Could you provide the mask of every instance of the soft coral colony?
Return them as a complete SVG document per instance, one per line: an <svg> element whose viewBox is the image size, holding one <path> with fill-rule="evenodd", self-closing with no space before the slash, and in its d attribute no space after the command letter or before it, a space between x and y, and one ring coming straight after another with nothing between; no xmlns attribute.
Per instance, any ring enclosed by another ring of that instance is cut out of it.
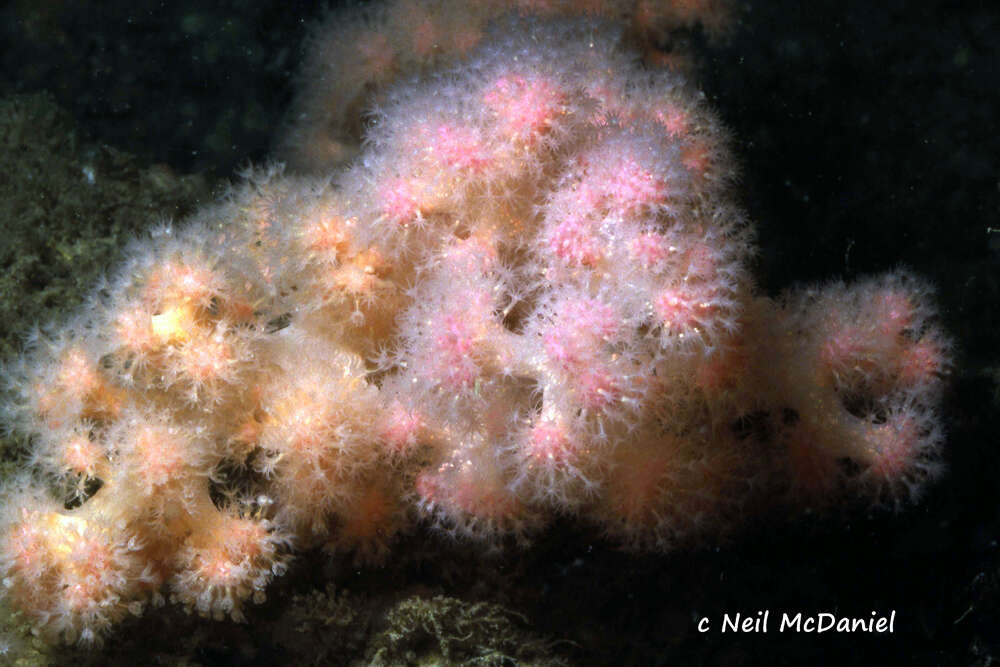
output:
<svg viewBox="0 0 1000 667"><path fill-rule="evenodd" d="M7 406L8 425L32 439L30 470L5 485L0 553L4 597L31 617L36 632L54 640L93 642L126 616L169 601L204 615L241 620L247 600L259 601L295 550L323 547L373 561L389 552L394 534L420 525L493 546L527 541L555 515L571 516L630 549L662 551L715 539L765 510L821 507L854 499L898 507L938 473L941 436L935 413L949 344L934 324L926 286L907 272L802 290L772 301L755 293L747 269L754 234L732 199L733 173L722 130L697 93L679 75L639 65L613 25L586 20L537 21L501 20L479 46L445 71L385 90L360 153L349 165L308 177L264 169L182 226L164 226L136 245L79 316L34 337L27 353L5 370L16 399Z"/></svg>

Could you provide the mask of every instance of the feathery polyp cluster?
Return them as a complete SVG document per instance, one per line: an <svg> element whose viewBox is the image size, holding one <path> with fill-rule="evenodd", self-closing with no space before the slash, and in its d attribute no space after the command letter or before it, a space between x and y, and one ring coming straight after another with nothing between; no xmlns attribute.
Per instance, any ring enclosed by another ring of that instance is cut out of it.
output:
<svg viewBox="0 0 1000 667"><path fill-rule="evenodd" d="M850 286L839 284L789 295L773 315L777 329L799 334L777 338L761 359L770 362L778 355L786 361L759 375L773 383L771 393L778 394L789 412L776 428L778 440L788 444L794 493L830 499L849 488L878 502L897 506L918 493L927 479L934 477L942 470L937 457L943 438L935 410L941 391L940 379L950 364L949 345L932 323L929 288L909 273L898 272ZM857 469L843 466L842 461L851 461Z"/></svg>
<svg viewBox="0 0 1000 667"><path fill-rule="evenodd" d="M226 513L211 515L215 523L210 529L201 531L199 537L187 540L176 556L178 563L178 574L172 587L172 599L203 616L210 616L218 621L228 616L237 621L243 621L242 603L248 599L261 604L266 598L265 590L272 578L285 573L287 558L283 550L287 543L288 537L277 532L270 522L251 519Z"/></svg>
<svg viewBox="0 0 1000 667"><path fill-rule="evenodd" d="M661 51L671 30L700 24L713 34L720 34L731 19L727 0L655 2L651 0L593 0L583 3L570 0L510 1L504 0L436 0L432 2L393 0L366 6L363 11L334 12L312 35L308 59L302 75L303 85L290 118L292 122L283 146L284 157L297 167L318 171L334 169L357 154L362 140L360 116L368 94L381 97L393 81L417 73L423 74L491 47L487 38L490 23L513 11L525 16L558 17L587 17L619 22L651 62L669 64L678 52ZM488 78L495 99L504 109L512 136L530 139L553 118L546 110L555 110L547 83L530 69ZM602 79L593 80L589 93L602 86Z"/></svg>
<svg viewBox="0 0 1000 667"><path fill-rule="evenodd" d="M90 644L98 640L107 627L122 620L129 613L140 613L143 605L135 599L146 592L155 579L145 568L137 538L98 518L74 516L61 511L50 501L34 497L32 491L22 491L9 498L2 522L3 531L0 540L0 568L3 574L3 594L29 613L39 634L49 639Z"/></svg>
<svg viewBox="0 0 1000 667"><path fill-rule="evenodd" d="M39 632L90 641L145 603L170 599L205 616L243 620L246 601L260 601L270 580L284 571L291 549L320 546L367 561L386 557L395 534L421 524L492 547L529 540L554 515L577 518L628 548L662 551L719 538L762 507L821 507L850 497L897 505L937 473L941 438L935 411L949 355L922 283L906 274L792 292L778 303L754 294L747 268L754 236L730 193L734 176L722 131L696 92L677 74L649 72L623 44L623 30L600 22L508 19L449 70L383 91L362 152L350 165L308 176L261 170L181 228L164 227L129 250L129 259L80 315L35 337L33 348L11 368L10 424L30 437L36 479L7 497L0 561L6 596L30 612ZM377 33L362 40L360 77L386 78L398 54L380 53ZM437 33L432 17L418 25L419 41Z"/></svg>

